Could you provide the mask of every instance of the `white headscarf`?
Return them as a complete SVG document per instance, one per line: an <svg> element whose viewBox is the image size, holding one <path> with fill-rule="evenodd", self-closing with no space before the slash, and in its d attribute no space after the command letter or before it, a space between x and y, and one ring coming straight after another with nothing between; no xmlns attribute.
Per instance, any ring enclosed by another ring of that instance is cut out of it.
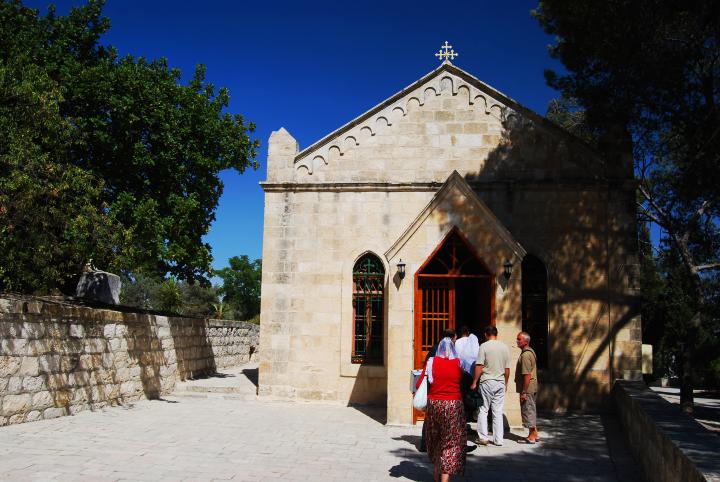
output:
<svg viewBox="0 0 720 482"><path fill-rule="evenodd" d="M439 343L436 352L436 357L445 358L451 360L457 358L458 356L457 352L451 338L445 336Z"/></svg>

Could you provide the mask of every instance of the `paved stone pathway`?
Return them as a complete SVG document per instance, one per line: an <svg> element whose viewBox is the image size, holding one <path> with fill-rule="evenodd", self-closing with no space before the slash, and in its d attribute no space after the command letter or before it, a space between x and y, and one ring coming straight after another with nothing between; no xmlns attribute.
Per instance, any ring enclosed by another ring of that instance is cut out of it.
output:
<svg viewBox="0 0 720 482"><path fill-rule="evenodd" d="M694 397L695 419L708 430L720 435L720 393L716 389L714 392L698 390L694 390ZM680 389L668 387L651 387L651 389L674 405L680 405Z"/></svg>
<svg viewBox="0 0 720 482"><path fill-rule="evenodd" d="M113 408L66 417L0 428L0 480L147 481L223 480L246 481L432 481L431 468L426 455L417 451L420 435L420 427L388 427L377 421L381 413L336 405L258 401L229 398L232 393L227 396L204 397L188 396L140 402L129 408ZM584 415L541 419L542 442L534 446L516 444L517 435L510 433L503 447L470 447L466 477L452 480L532 481L613 481L633 478L624 450L609 449L605 436L609 425L598 416Z"/></svg>

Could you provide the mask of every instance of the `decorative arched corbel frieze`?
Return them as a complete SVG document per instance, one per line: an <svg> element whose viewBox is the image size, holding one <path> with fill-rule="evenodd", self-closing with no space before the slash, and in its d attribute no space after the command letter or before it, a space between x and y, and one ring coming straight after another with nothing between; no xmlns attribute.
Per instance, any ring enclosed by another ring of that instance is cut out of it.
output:
<svg viewBox="0 0 720 482"><path fill-rule="evenodd" d="M450 76L445 76L441 78L439 85L439 92L447 91L454 95L456 94L456 90L454 88L455 83Z"/></svg>
<svg viewBox="0 0 720 482"><path fill-rule="evenodd" d="M487 111L488 114L492 115L498 119L498 120L502 120L503 118L503 110L504 106L502 106L496 103L491 105Z"/></svg>
<svg viewBox="0 0 720 482"><path fill-rule="evenodd" d="M379 132L385 128L386 128L392 125L388 118L384 116L378 116L375 122L376 127L376 131Z"/></svg>
<svg viewBox="0 0 720 482"><path fill-rule="evenodd" d="M327 164L336 160L341 156L343 155L343 154L339 146L335 145L332 145L328 150L328 159L326 163Z"/></svg>
<svg viewBox="0 0 720 482"><path fill-rule="evenodd" d="M490 115L502 121L508 115L505 111L506 107L487 95L464 79L454 75L445 75L441 77L436 77L429 82L418 86L393 103L387 105L359 123L350 128L342 141L338 140L321 152L308 152L305 158L295 161L298 170L303 166L311 176L314 170L335 160L340 156L344 155L350 150L361 145L365 141L369 141L385 128L395 125L411 111L425 107L425 101L446 94L450 94L466 100L468 106Z"/></svg>
<svg viewBox="0 0 720 482"><path fill-rule="evenodd" d="M480 94L472 96L475 109L480 110L487 115L489 114L487 102L487 99L483 94Z"/></svg>
<svg viewBox="0 0 720 482"><path fill-rule="evenodd" d="M457 87L455 95L462 99L466 99L469 106L473 106L473 101L470 87L464 84Z"/></svg>
<svg viewBox="0 0 720 482"><path fill-rule="evenodd" d="M367 125L361 127L359 133L360 131L360 139L362 140L363 137L369 138L375 135L375 133L371 127Z"/></svg>
<svg viewBox="0 0 720 482"><path fill-rule="evenodd" d="M425 101L429 98L434 97L440 95L437 90L433 87L428 87L424 89L423 94L423 103L420 105L424 105Z"/></svg>
<svg viewBox="0 0 720 482"><path fill-rule="evenodd" d="M406 112L410 112L412 110L416 108L420 108L423 105L419 97L415 96L409 97L406 103Z"/></svg>
<svg viewBox="0 0 720 482"><path fill-rule="evenodd" d="M356 137L352 136L347 136L344 141L344 145L343 154L352 148L360 145L357 140Z"/></svg>

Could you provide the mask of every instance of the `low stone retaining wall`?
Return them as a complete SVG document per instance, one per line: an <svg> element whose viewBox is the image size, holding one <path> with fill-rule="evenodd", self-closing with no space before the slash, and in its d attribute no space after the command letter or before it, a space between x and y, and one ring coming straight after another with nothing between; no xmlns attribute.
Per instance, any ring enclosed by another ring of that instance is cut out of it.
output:
<svg viewBox="0 0 720 482"><path fill-rule="evenodd" d="M645 480L674 482L679 481L690 482L709 481L720 482L720 437L708 431L693 419L679 412L677 408L645 386L644 383L618 380L613 387L613 395L622 425L635 459L640 464Z"/></svg>
<svg viewBox="0 0 720 482"><path fill-rule="evenodd" d="M87 307L59 299L18 297L0 294L0 426L72 414L85 410L120 404L142 398L155 398L172 393L177 381L214 372L218 369L251 361L258 350L259 326L250 323L166 316L115 309Z"/></svg>

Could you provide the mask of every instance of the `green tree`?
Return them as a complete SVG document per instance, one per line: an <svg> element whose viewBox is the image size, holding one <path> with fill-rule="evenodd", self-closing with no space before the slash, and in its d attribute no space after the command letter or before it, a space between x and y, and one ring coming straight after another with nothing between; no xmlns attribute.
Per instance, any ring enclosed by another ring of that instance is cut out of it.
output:
<svg viewBox="0 0 720 482"><path fill-rule="evenodd" d="M258 143L248 136L255 128L241 117L224 112L229 104L229 92L205 81L205 68L200 65L188 85L180 85L180 71L169 67L164 59L150 61L129 56L119 59L114 48L100 44L99 37L109 29L109 20L101 15L103 1L93 0L63 16L57 16L52 7L44 18L17 0L0 0L0 139L0 227L0 289L44 292L64 286L91 256L99 266L123 272L141 271L160 279L169 274L183 280L207 282L211 259L210 248L201 238L207 233L224 186L217 175L223 169L243 170L259 166L254 159Z"/></svg>
<svg viewBox="0 0 720 482"><path fill-rule="evenodd" d="M161 283L157 292L156 309L162 311L183 314L183 302L181 289L179 284L174 278L168 278Z"/></svg>
<svg viewBox="0 0 720 482"><path fill-rule="evenodd" d="M212 303L213 312L212 313L212 317L216 319L224 319L226 315L226 311L227 307L223 302Z"/></svg>
<svg viewBox="0 0 720 482"><path fill-rule="evenodd" d="M121 275L122 286L120 296L120 301L122 305L151 310L157 305L158 293L162 281L137 273L132 275L129 274Z"/></svg>
<svg viewBox="0 0 720 482"><path fill-rule="evenodd" d="M187 316L200 317L212 316L214 312L214 306L218 301L218 288L214 286L204 286L197 283L191 284L185 281L176 281L172 279L162 280L140 274L122 276L122 288L120 298L122 304L143 309L169 311L173 311Z"/></svg>
<svg viewBox="0 0 720 482"><path fill-rule="evenodd" d="M598 143L598 133L587 123L585 110L579 105L577 99L564 96L559 97L561 98L554 99L549 103L546 115L547 118L592 146L597 147Z"/></svg>
<svg viewBox="0 0 720 482"><path fill-rule="evenodd" d="M228 267L216 271L217 276L223 279L223 285L220 291L223 296L223 302L232 310L234 319L249 320L260 313L261 268L261 260L257 259L251 262L246 255L230 257Z"/></svg>
<svg viewBox="0 0 720 482"><path fill-rule="evenodd" d="M204 286L197 283L191 284L185 281L179 282L182 301L182 313L187 316L204 317L210 317L214 315L215 311L215 305L219 303L218 294L219 287L211 286Z"/></svg>
<svg viewBox="0 0 720 482"><path fill-rule="evenodd" d="M710 280L718 266L720 239L718 227L719 204L720 114L718 108L720 97L720 4L709 0L670 2L659 0L624 0L612 2L541 0L534 14L547 33L557 36L550 53L563 63L568 73L546 72L548 83L561 91L565 98L575 99L584 111L585 121L598 140L598 147L605 153L608 176L628 168L626 159L633 159L635 172L639 178L639 209L644 220L657 224L666 236L669 251L665 257L677 262L683 274L680 279L674 269L673 288L682 287L682 295L688 300L691 316L678 312L684 326L677 334L680 348L676 366L681 377L681 402L684 412L693 411L692 379L700 342L698 336L713 324L710 301L715 295Z"/></svg>

